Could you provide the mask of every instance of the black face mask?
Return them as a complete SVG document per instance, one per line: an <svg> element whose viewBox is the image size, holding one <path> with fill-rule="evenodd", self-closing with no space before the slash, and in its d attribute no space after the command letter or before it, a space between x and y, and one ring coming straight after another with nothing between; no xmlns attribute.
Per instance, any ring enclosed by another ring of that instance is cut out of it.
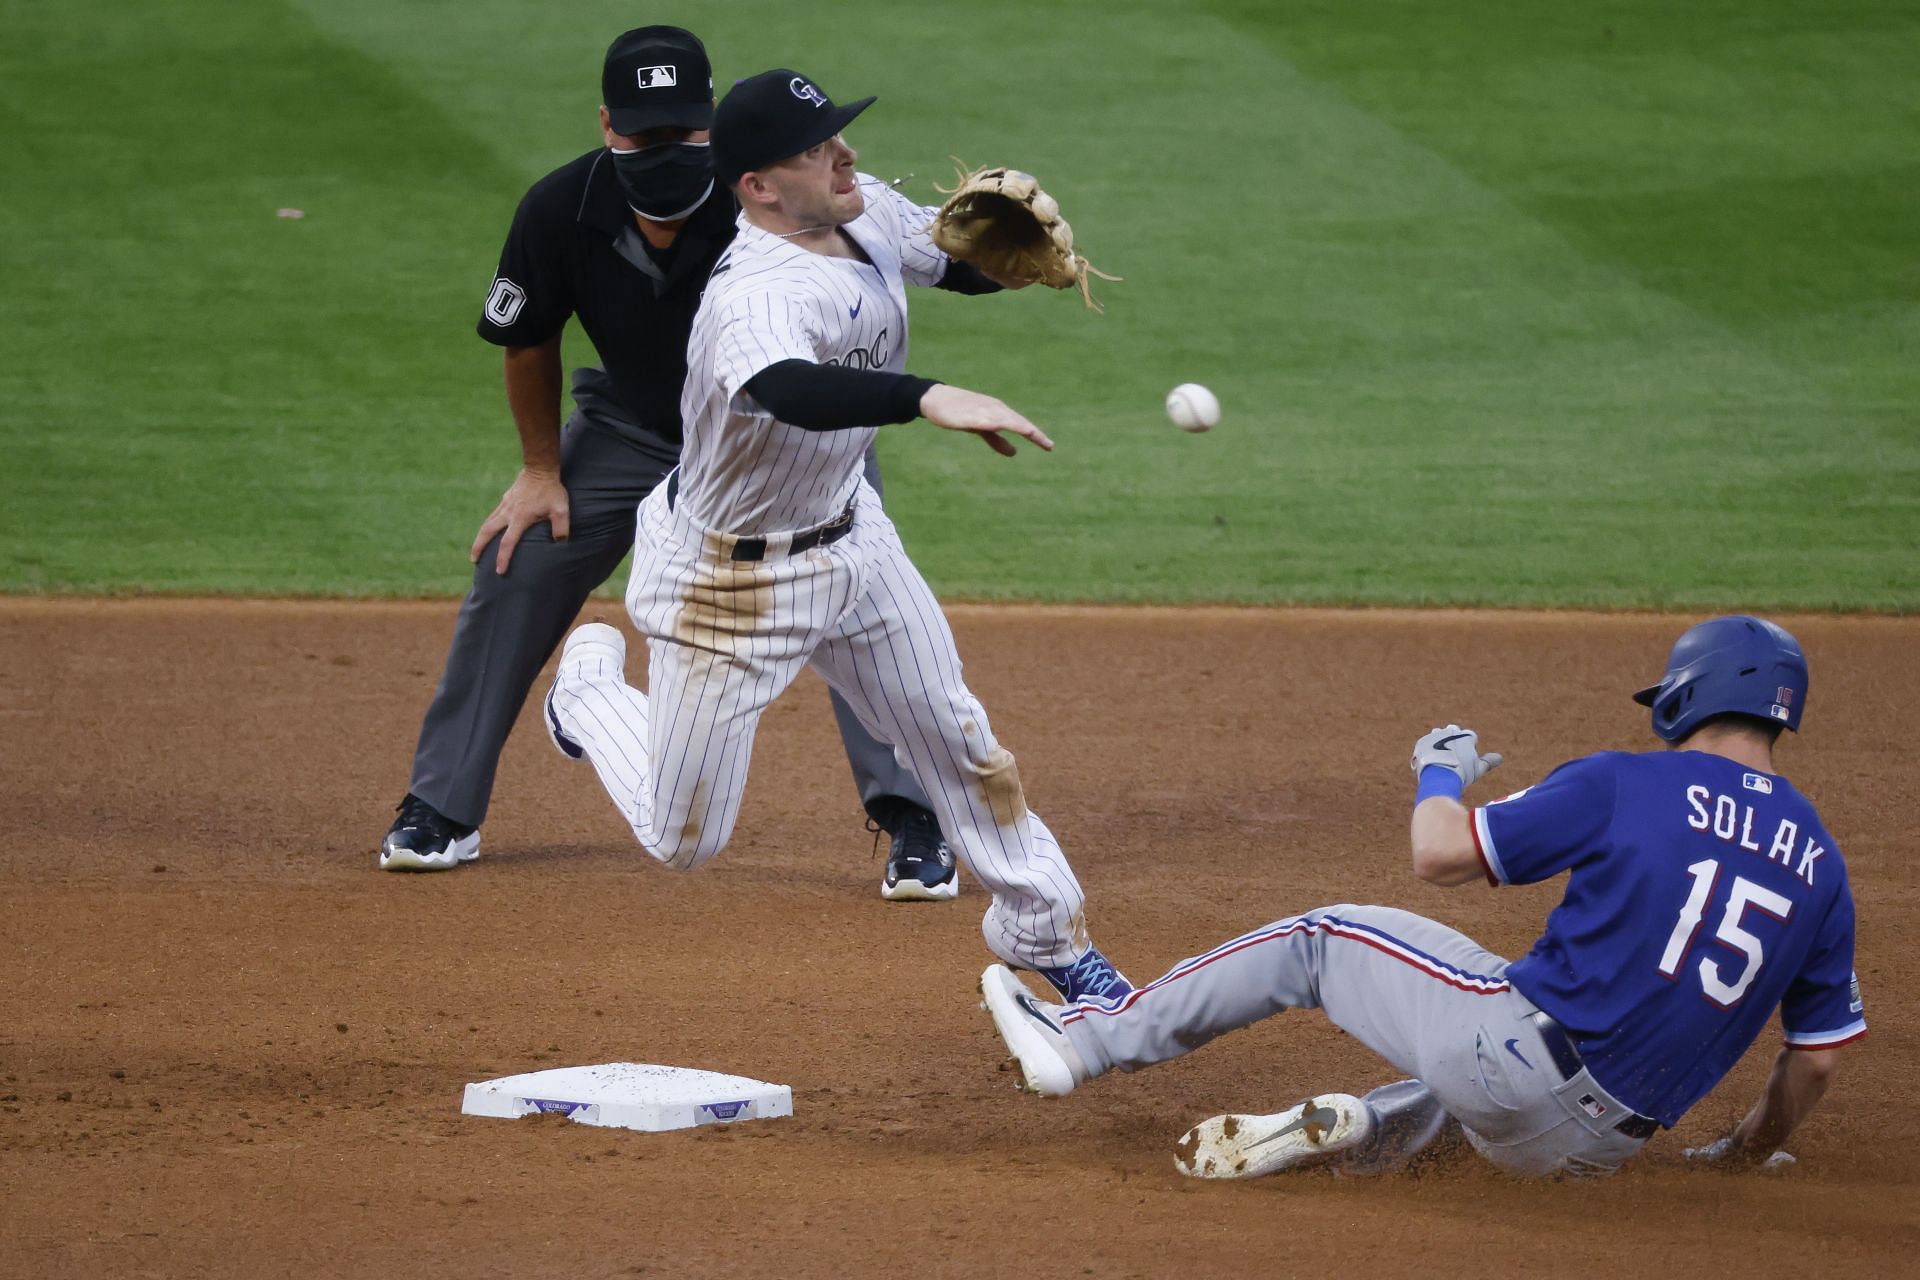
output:
<svg viewBox="0 0 1920 1280"><path fill-rule="evenodd" d="M635 151L610 150L617 176L630 207L641 216L652 221L671 221L687 216L704 201L716 182L709 144L682 142L663 144Z"/></svg>

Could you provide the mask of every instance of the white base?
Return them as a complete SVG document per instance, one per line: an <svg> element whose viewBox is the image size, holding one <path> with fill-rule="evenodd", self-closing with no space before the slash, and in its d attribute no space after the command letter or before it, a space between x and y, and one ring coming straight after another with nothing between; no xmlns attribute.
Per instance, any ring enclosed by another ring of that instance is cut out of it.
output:
<svg viewBox="0 0 1920 1280"><path fill-rule="evenodd" d="M792 1115L791 1088L748 1078L688 1068L632 1063L611 1063L545 1070L466 1085L461 1111L466 1114L510 1118L534 1114L563 1114L577 1123L653 1132Z"/></svg>

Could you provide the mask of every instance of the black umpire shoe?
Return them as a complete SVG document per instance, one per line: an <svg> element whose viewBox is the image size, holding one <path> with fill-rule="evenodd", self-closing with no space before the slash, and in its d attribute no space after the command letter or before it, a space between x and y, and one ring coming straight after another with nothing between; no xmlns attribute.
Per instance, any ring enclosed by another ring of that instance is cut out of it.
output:
<svg viewBox="0 0 1920 1280"><path fill-rule="evenodd" d="M438 871L451 869L478 858L479 834L477 828L456 823L410 792L397 807L399 814L384 838L379 855L379 868L390 871Z"/></svg>
<svg viewBox="0 0 1920 1280"><path fill-rule="evenodd" d="M953 899L957 895L958 883L954 856L943 838L936 818L931 812L916 807L899 812L891 828L891 846L881 892L888 901L941 901Z"/></svg>

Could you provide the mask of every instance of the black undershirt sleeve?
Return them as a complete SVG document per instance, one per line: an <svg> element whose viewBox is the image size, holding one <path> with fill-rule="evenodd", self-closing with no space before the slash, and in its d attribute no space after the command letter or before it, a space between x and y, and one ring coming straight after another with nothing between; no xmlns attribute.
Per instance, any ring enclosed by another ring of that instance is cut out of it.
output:
<svg viewBox="0 0 1920 1280"><path fill-rule="evenodd" d="M936 380L876 370L859 370L789 358L766 367L746 382L743 388L768 412L781 421L806 430L827 431L910 422L920 416L920 399Z"/></svg>
<svg viewBox="0 0 1920 1280"><path fill-rule="evenodd" d="M973 265L950 258L947 270L935 287L964 295L979 295L1001 291L1003 287L989 279Z"/></svg>

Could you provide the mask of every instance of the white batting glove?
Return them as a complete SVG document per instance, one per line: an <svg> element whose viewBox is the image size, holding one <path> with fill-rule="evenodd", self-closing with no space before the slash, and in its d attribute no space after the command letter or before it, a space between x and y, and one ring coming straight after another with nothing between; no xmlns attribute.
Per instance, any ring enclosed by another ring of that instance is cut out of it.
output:
<svg viewBox="0 0 1920 1280"><path fill-rule="evenodd" d="M1410 764L1416 780L1427 766L1439 766L1451 770L1461 777L1463 787L1471 785L1504 761L1500 753L1479 753L1476 732L1454 724L1432 730L1415 743Z"/></svg>

